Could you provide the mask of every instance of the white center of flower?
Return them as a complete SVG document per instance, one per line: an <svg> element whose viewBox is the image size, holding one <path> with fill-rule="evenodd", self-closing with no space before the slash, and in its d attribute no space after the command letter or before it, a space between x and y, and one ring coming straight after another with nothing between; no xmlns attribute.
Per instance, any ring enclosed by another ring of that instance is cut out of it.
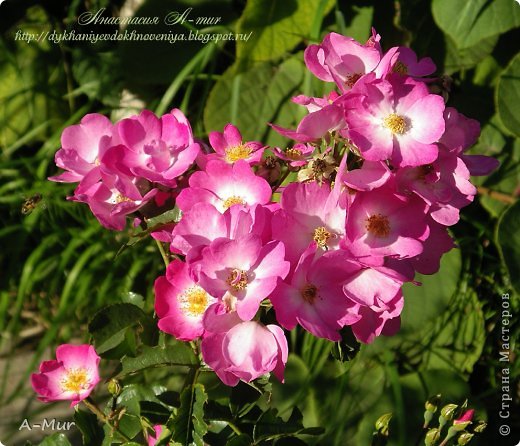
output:
<svg viewBox="0 0 520 446"><path fill-rule="evenodd" d="M90 382L89 375L87 369L83 368L75 368L73 369L67 369L66 375L60 382L60 386L63 392L72 392L76 394L88 389Z"/></svg>

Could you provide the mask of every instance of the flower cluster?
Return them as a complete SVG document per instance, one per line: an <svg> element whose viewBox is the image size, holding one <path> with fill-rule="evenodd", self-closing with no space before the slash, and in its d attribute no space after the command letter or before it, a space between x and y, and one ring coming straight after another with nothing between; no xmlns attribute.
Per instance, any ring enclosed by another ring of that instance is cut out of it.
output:
<svg viewBox="0 0 520 446"><path fill-rule="evenodd" d="M415 273L432 274L438 270L441 256L455 245L446 229L458 221L460 209L472 201L477 189L469 182L470 175L485 175L498 166L495 160L486 157L463 154L478 138L479 124L446 106L442 96L429 92L435 66L429 58L419 59L411 49L399 46L383 53L376 32L365 44L331 32L321 44L309 46L305 52L306 67L318 78L336 87L323 98L299 96L292 99L309 110L294 131L271 125L277 131L297 142L290 148L269 148L273 155L262 157L267 148L260 141L244 142L240 131L231 124L209 135L210 146L194 140L190 125L179 109L159 118L147 111L112 125L104 116L90 115L64 132L55 163L67 171L53 180L80 183L71 200L86 202L104 227L122 230L126 215L137 212L142 216L143 206L152 201L158 206L173 204L182 212L182 219L151 234L158 240L169 244L174 259L155 283L155 307L161 330L185 341L200 339L202 358L228 386L251 380L271 371L282 381L289 348L283 331L299 326L318 337L339 342L341 329L349 325L357 339L368 344L380 335L393 335L399 328L403 303L402 284L413 281ZM279 325L263 323L261 316L272 308Z"/></svg>

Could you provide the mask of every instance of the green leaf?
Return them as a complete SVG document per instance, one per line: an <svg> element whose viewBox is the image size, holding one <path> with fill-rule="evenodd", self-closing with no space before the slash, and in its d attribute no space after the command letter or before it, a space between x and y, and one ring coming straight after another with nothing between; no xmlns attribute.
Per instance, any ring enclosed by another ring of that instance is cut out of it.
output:
<svg viewBox="0 0 520 446"><path fill-rule="evenodd" d="M439 27L450 37L459 49L472 47L478 44L483 40L503 33L513 28L520 26L520 7L515 1L507 0L432 0L432 11L434 19Z"/></svg>
<svg viewBox="0 0 520 446"><path fill-rule="evenodd" d="M459 249L453 249L442 257L441 264L439 272L434 275L423 275L417 274L415 280L421 282L423 286L416 286L409 283L405 284L403 288L405 305L402 314L402 326L400 331L400 335L413 334L415 333L437 317L441 316L443 312L447 307L451 300L457 288L461 267L461 258Z"/></svg>
<svg viewBox="0 0 520 446"><path fill-rule="evenodd" d="M247 435L246 434L242 434L238 436L233 438L226 443L226 446L251 446L253 443L252 439Z"/></svg>
<svg viewBox="0 0 520 446"><path fill-rule="evenodd" d="M476 65L487 57L493 50L498 40L498 36L491 36L485 39L483 39L474 46L462 48L457 47L457 46L449 36L445 36L446 45L445 72L447 74L451 74L457 71L468 69Z"/></svg>
<svg viewBox="0 0 520 446"><path fill-rule="evenodd" d="M301 41L310 37L316 16L324 17L334 5L334 1L330 0L290 0L249 0L237 25L237 31L245 35L250 35L249 40L237 40L237 58L241 63L254 62L263 62L278 59L290 51Z"/></svg>
<svg viewBox="0 0 520 446"><path fill-rule="evenodd" d="M179 342L174 345L165 347L143 347L143 351L136 357L125 357L121 360L122 364L122 370L118 376L120 377L138 372L151 367L172 366L195 366L199 363L190 347L186 344Z"/></svg>
<svg viewBox="0 0 520 446"><path fill-rule="evenodd" d="M176 414L166 425L173 433L172 439L184 446L204 446L203 437L207 433L208 427L204 420L204 407L208 398L203 385L199 384L195 384L192 386L185 388L181 394L181 405Z"/></svg>
<svg viewBox="0 0 520 446"><path fill-rule="evenodd" d="M141 324L149 317L138 307L134 305L126 303L109 305L102 309L95 314L88 326L89 331L94 339L97 353L100 354L114 348L124 341L126 332L128 328Z"/></svg>
<svg viewBox="0 0 520 446"><path fill-rule="evenodd" d="M503 71L499 79L496 94L496 100L497 108L500 119L506 128L514 135L520 136L520 53L518 53L511 61L507 68Z"/></svg>
<svg viewBox="0 0 520 446"><path fill-rule="evenodd" d="M92 413L81 410L76 410L74 414L74 418L75 424L82 434L83 444L101 444L103 439L103 430L99 424L96 416Z"/></svg>
<svg viewBox="0 0 520 446"><path fill-rule="evenodd" d="M61 433L56 433L44 439L38 446L71 446L71 444L65 435Z"/></svg>
<svg viewBox="0 0 520 446"><path fill-rule="evenodd" d="M261 140L268 129L266 123L274 121L280 108L300 88L303 78L304 66L301 55L287 60L277 67L267 63L258 64L244 72L237 74L234 66L228 69L215 85L210 94L204 112L204 124L207 132L216 130L221 131L227 123L231 122L239 128L245 140ZM233 95L236 101L236 108L240 111L233 120ZM289 125L285 121L282 125ZM298 107L294 103L292 107Z"/></svg>
<svg viewBox="0 0 520 446"><path fill-rule="evenodd" d="M511 283L517 292L520 292L520 276L518 273L520 270L520 201L518 201L508 208L502 215L498 223L496 235L496 242L499 247L503 261L508 270Z"/></svg>
<svg viewBox="0 0 520 446"><path fill-rule="evenodd" d="M304 428L303 423L303 416L299 409L295 407L292 412L290 417L285 423L281 418L277 416L277 409L271 409L263 413L256 423L253 431L254 438L256 442L275 439L285 437L292 437L298 435L320 435L324 433L324 429L319 427L308 428Z"/></svg>

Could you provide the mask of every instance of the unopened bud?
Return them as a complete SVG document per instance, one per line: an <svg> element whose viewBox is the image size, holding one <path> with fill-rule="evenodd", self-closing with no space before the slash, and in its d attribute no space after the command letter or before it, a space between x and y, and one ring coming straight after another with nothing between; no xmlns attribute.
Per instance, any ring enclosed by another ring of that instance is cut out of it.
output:
<svg viewBox="0 0 520 446"><path fill-rule="evenodd" d="M476 433L481 433L486 429L487 425L488 424L484 421L482 420L481 419L473 430Z"/></svg>
<svg viewBox="0 0 520 446"><path fill-rule="evenodd" d="M442 395L438 394L431 397L426 401L425 406L426 411L430 411L430 412L434 413L437 411L441 398L441 396Z"/></svg>
<svg viewBox="0 0 520 446"><path fill-rule="evenodd" d="M439 423L441 430L444 425L445 425L447 421L451 421L454 417L458 407L456 404L448 404L441 409L441 413L439 417Z"/></svg>
<svg viewBox="0 0 520 446"><path fill-rule="evenodd" d="M392 418L393 414L391 413L387 413L378 418L378 419L375 424L375 429L376 427L377 432L386 437L389 435L389 423Z"/></svg>
<svg viewBox="0 0 520 446"><path fill-rule="evenodd" d="M466 432L464 432L458 437L457 442L458 445L464 446L468 444L474 436L474 434Z"/></svg>
<svg viewBox="0 0 520 446"><path fill-rule="evenodd" d="M436 428L432 428L426 433L425 440L425 446L436 446L440 438L440 429Z"/></svg>
<svg viewBox="0 0 520 446"><path fill-rule="evenodd" d="M112 396L116 397L120 394L121 390L121 386L117 380L115 379L111 379L108 383L107 387L109 392Z"/></svg>

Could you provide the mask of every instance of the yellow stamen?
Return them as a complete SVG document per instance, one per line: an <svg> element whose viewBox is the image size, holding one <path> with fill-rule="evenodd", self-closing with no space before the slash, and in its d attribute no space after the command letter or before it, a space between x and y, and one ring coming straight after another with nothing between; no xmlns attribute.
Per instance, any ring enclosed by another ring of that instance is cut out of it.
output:
<svg viewBox="0 0 520 446"><path fill-rule="evenodd" d="M315 228L313 236L313 240L322 248L327 248L327 243L329 239L330 239L332 235L325 227L322 226L320 227Z"/></svg>
<svg viewBox="0 0 520 446"><path fill-rule="evenodd" d="M88 389L90 383L88 373L86 369L82 368L78 368L76 369L68 369L67 372L66 377L61 380L60 384L63 391L66 392L80 393L82 391Z"/></svg>
<svg viewBox="0 0 520 446"><path fill-rule="evenodd" d="M393 113L386 117L383 121L383 125L387 128L394 134L403 134L407 131L408 127L407 123L404 117Z"/></svg>
<svg viewBox="0 0 520 446"><path fill-rule="evenodd" d="M184 293L180 296L179 300L184 311L190 316L201 316L207 308L208 304L208 295L205 290L200 287L196 285L185 290Z"/></svg>
<svg viewBox="0 0 520 446"><path fill-rule="evenodd" d="M298 149L293 148L285 150L285 153L288 158L292 160L300 160L302 156L302 151Z"/></svg>
<svg viewBox="0 0 520 446"><path fill-rule="evenodd" d="M127 202L132 201L131 199L118 193L115 198L116 203L118 204L122 202Z"/></svg>
<svg viewBox="0 0 520 446"><path fill-rule="evenodd" d="M318 292L317 287L312 284L306 284L301 290L301 295L304 300L309 304L313 304L317 296Z"/></svg>
<svg viewBox="0 0 520 446"><path fill-rule="evenodd" d="M232 206L238 204L240 204L245 205L246 203L244 199L238 196L231 196L224 201L223 205L225 209L227 209Z"/></svg>
<svg viewBox="0 0 520 446"><path fill-rule="evenodd" d="M376 237L381 238L387 237L390 233L390 225L389 221L387 217L380 214L375 214L367 218L365 227L367 231Z"/></svg>
<svg viewBox="0 0 520 446"><path fill-rule="evenodd" d="M228 163L232 163L237 161L241 159L247 159L251 154L252 150L243 144L239 144L241 145L225 148L225 159Z"/></svg>
<svg viewBox="0 0 520 446"><path fill-rule="evenodd" d="M248 277L246 271L237 269L233 269L225 282L237 291L243 290L247 287L248 281Z"/></svg>

